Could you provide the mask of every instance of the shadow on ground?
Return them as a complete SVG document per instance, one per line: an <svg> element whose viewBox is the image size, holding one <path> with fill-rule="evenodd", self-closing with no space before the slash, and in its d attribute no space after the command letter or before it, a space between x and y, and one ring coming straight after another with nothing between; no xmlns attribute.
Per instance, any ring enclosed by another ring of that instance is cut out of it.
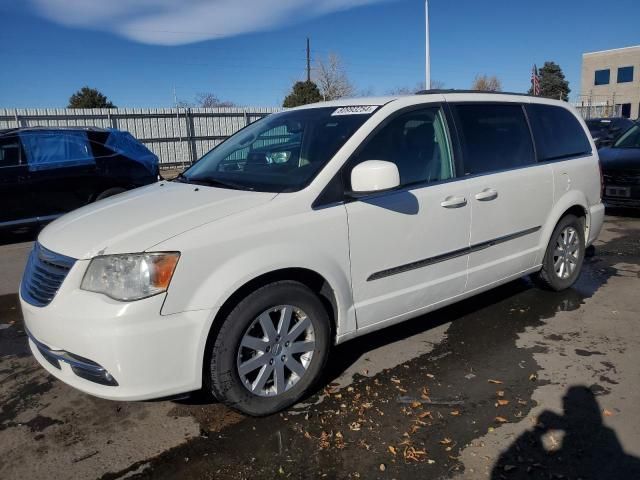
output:
<svg viewBox="0 0 640 480"><path fill-rule="evenodd" d="M562 416L550 411L545 411L540 414L536 426L518 437L500 457L492 469L491 480L545 478L553 478L612 479L640 479L640 459L625 453L615 432L603 424L602 411L592 391L584 386L573 386L568 389L563 399L564 414ZM561 445L557 446L555 436L561 436Z"/></svg>

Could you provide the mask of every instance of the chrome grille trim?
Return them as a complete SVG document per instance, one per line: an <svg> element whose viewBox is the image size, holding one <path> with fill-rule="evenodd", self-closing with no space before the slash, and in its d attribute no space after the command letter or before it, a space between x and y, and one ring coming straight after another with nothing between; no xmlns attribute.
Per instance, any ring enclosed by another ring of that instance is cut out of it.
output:
<svg viewBox="0 0 640 480"><path fill-rule="evenodd" d="M32 250L26 265L20 289L23 300L32 305L39 307L43 307L48 305L52 301L67 275L70 270L75 263L76 259L52 252L36 242Z"/></svg>

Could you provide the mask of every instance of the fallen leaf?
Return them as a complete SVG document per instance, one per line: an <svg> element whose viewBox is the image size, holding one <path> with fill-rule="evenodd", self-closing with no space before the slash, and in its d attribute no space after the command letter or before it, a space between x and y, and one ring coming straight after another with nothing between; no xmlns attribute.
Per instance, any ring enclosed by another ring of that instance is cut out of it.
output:
<svg viewBox="0 0 640 480"><path fill-rule="evenodd" d="M495 421L501 423L506 423L509 421L505 418L500 416L496 416L498 417L495 417Z"/></svg>
<svg viewBox="0 0 640 480"><path fill-rule="evenodd" d="M450 412L450 415L455 416L459 416L460 414L461 413L457 410L454 410Z"/></svg>
<svg viewBox="0 0 640 480"><path fill-rule="evenodd" d="M499 380L491 379L490 380L489 378L488 383L495 384L503 384L503 382Z"/></svg>
<svg viewBox="0 0 640 480"><path fill-rule="evenodd" d="M393 455L396 455L397 453L396 448L390 445L389 444L388 449Z"/></svg>
<svg viewBox="0 0 640 480"><path fill-rule="evenodd" d="M401 382L400 380L394 377L390 377L392 378L390 379L393 383L400 384Z"/></svg>
<svg viewBox="0 0 640 480"><path fill-rule="evenodd" d="M428 417L432 418L431 412L430 411L426 411L421 413L418 415L418 418L423 418Z"/></svg>
<svg viewBox="0 0 640 480"><path fill-rule="evenodd" d="M417 401L415 401L411 403L411 407L414 408L418 408L422 406L422 403Z"/></svg>
<svg viewBox="0 0 640 480"><path fill-rule="evenodd" d="M500 406L505 406L509 404L509 400L503 399L498 399L497 401L497 405Z"/></svg>
<svg viewBox="0 0 640 480"><path fill-rule="evenodd" d="M498 390L496 393L497 396L500 397L504 397L505 393L503 390Z"/></svg>
<svg viewBox="0 0 640 480"><path fill-rule="evenodd" d="M603 411L603 415L607 417L613 416L615 414L607 409L604 409Z"/></svg>
<svg viewBox="0 0 640 480"><path fill-rule="evenodd" d="M426 376L431 379L435 378L436 377L432 374L427 373Z"/></svg>
<svg viewBox="0 0 640 480"><path fill-rule="evenodd" d="M353 422L349 424L349 426L350 430L355 431L360 431L361 427L361 424L357 422Z"/></svg>
<svg viewBox="0 0 640 480"><path fill-rule="evenodd" d="M386 469L386 465L383 463L379 465L380 472L381 471L383 471L383 473Z"/></svg>
<svg viewBox="0 0 640 480"><path fill-rule="evenodd" d="M439 442L439 443L443 445L447 445L452 443L452 440L450 438L446 437L444 439Z"/></svg>
<svg viewBox="0 0 640 480"><path fill-rule="evenodd" d="M431 459L428 459L427 462L429 464L434 464L436 463L435 460Z"/></svg>

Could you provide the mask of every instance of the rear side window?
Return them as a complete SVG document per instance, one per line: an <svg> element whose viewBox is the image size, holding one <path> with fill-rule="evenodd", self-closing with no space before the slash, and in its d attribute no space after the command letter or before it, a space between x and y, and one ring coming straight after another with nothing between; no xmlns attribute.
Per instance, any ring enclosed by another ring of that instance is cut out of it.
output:
<svg viewBox="0 0 640 480"><path fill-rule="evenodd" d="M479 174L520 167L535 164L533 145L530 132L523 109L520 104L474 104L459 104L454 107L456 122L461 139L463 152L464 170L465 175Z"/></svg>
<svg viewBox="0 0 640 480"><path fill-rule="evenodd" d="M526 107L536 144L539 161L549 161L591 154L591 145L581 125L575 116L568 110L564 108L550 105L531 104Z"/></svg>

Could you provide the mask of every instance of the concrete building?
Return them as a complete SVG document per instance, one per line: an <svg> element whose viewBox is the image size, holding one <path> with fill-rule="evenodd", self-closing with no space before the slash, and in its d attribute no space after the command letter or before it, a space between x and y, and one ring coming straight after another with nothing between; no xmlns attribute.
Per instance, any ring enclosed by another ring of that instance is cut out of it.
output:
<svg viewBox="0 0 640 480"><path fill-rule="evenodd" d="M602 51L584 53L582 59L581 90L581 97L579 101L584 105L615 107L610 110L625 117L635 119L640 116L640 46L628 47Z"/></svg>

